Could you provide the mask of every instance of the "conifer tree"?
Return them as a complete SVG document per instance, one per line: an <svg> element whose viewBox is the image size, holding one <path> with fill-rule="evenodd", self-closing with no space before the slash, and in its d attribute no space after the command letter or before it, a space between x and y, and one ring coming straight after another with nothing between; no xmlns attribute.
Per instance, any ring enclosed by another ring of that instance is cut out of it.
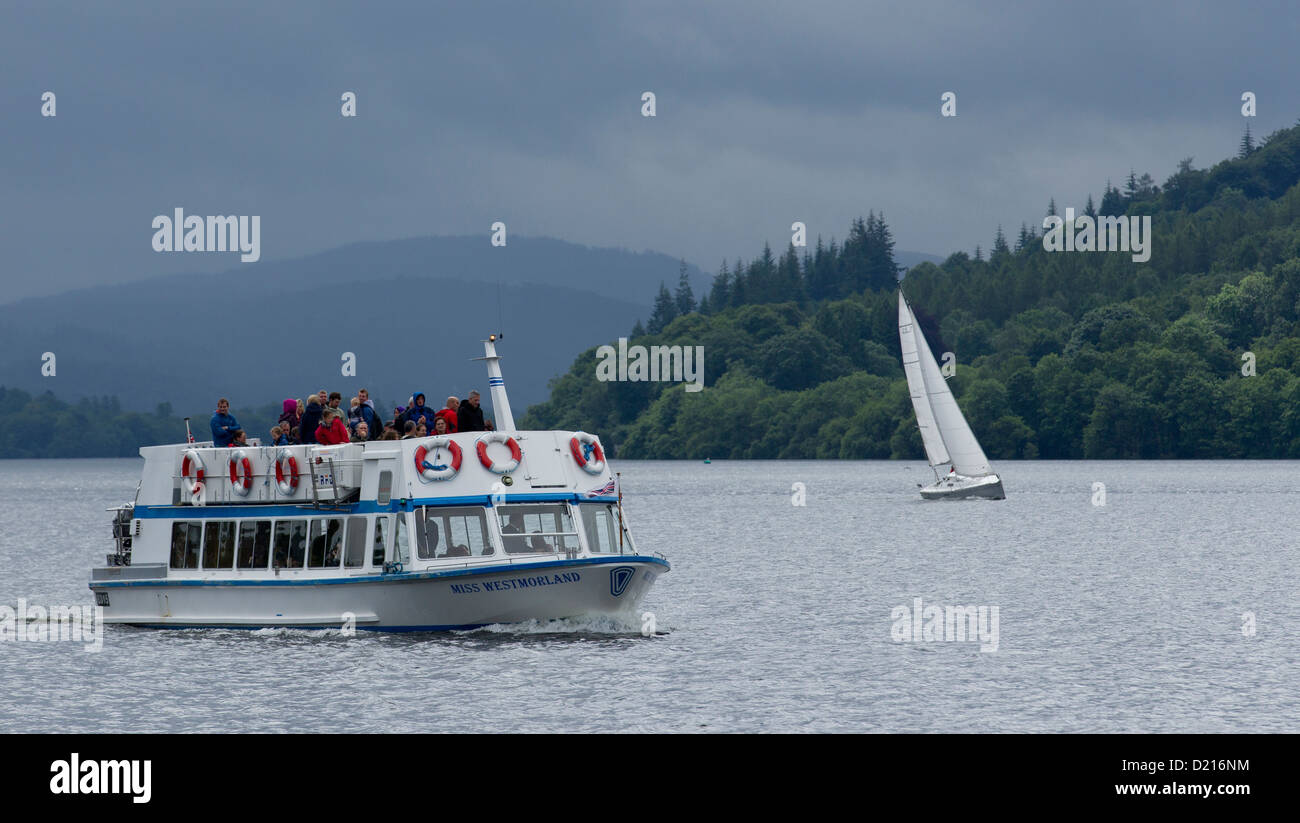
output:
<svg viewBox="0 0 1300 823"><path fill-rule="evenodd" d="M779 295L777 299L783 302L787 301L804 302L806 296L800 268L798 254L792 242L777 265L776 278L776 284Z"/></svg>
<svg viewBox="0 0 1300 823"><path fill-rule="evenodd" d="M663 281L661 281L660 290L655 300L654 307L646 328L648 334L658 334L677 317L677 305Z"/></svg>
<svg viewBox="0 0 1300 823"><path fill-rule="evenodd" d="M745 305L748 301L752 290L749 285L747 268L742 259L738 257L731 280L730 299L729 306L736 307Z"/></svg>
<svg viewBox="0 0 1300 823"><path fill-rule="evenodd" d="M1122 215L1125 211L1127 207L1119 190L1110 185L1109 180L1099 208L1099 214L1105 216L1113 216Z"/></svg>
<svg viewBox="0 0 1300 823"><path fill-rule="evenodd" d="M726 260L724 258L718 273L714 278L709 296L712 309L716 312L726 309L731 303L731 278Z"/></svg>
<svg viewBox="0 0 1300 823"><path fill-rule="evenodd" d="M1033 236L1026 223L1022 222L1018 236L1017 242L1014 251L1019 252L1030 244L1033 240Z"/></svg>
<svg viewBox="0 0 1300 823"><path fill-rule="evenodd" d="M689 280L687 263L683 258L680 262L678 285L674 297L678 315L685 315L694 312L697 306Z"/></svg>
<svg viewBox="0 0 1300 823"><path fill-rule="evenodd" d="M1244 133L1239 146L1238 158L1243 159L1247 157L1255 151L1255 145L1249 127L1249 121L1247 121Z"/></svg>
<svg viewBox="0 0 1300 823"><path fill-rule="evenodd" d="M1001 225L999 224L996 233L992 251L991 258L1006 254L1009 254L1010 250Z"/></svg>
<svg viewBox="0 0 1300 823"><path fill-rule="evenodd" d="M882 212L879 216L874 216L874 226L870 221L868 234L871 241L869 258L871 267L868 276L867 287L877 290L891 291L897 287L899 270L894 257L895 244Z"/></svg>

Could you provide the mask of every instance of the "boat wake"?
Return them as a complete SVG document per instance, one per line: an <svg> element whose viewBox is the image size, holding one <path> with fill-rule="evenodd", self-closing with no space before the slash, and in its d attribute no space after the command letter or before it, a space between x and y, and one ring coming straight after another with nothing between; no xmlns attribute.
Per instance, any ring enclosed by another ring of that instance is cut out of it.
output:
<svg viewBox="0 0 1300 823"><path fill-rule="evenodd" d="M518 623L493 624L470 630L455 632L463 635L467 634L486 633L501 635L555 635L614 636L643 635L643 622L638 614L616 615L600 614L548 620L530 620ZM657 626L649 636L667 635L667 631Z"/></svg>

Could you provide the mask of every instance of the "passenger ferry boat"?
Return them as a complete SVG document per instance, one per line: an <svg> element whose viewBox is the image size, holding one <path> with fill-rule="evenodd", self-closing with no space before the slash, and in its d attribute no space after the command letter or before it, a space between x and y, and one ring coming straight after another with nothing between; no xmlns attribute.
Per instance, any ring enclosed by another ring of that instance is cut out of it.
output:
<svg viewBox="0 0 1300 823"><path fill-rule="evenodd" d="M145 465L135 501L116 509L113 523L117 549L92 575L90 585L106 622L151 627L280 627L423 631L471 628L492 624L634 611L656 578L671 568L664 556L639 553L623 516L621 493L598 438L582 431L516 431L492 336L484 344L497 431L326 446L215 448L208 442L140 448Z"/></svg>

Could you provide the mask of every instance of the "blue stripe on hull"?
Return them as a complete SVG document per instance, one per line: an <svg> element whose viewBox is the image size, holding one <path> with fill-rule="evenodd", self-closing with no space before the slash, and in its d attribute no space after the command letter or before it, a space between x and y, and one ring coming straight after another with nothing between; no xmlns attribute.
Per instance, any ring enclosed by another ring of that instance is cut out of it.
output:
<svg viewBox="0 0 1300 823"><path fill-rule="evenodd" d="M318 509L306 504L257 504L184 506L138 504L133 511L133 517L141 519L167 519L178 520L285 517L325 517L355 514L392 513L407 511L420 506L452 506L481 505L493 507L492 494L463 496L418 498L381 505L373 501L363 501L331 508ZM612 503L618 499L613 495L591 496L570 492L558 493L510 493L505 496L504 504L536 502Z"/></svg>
<svg viewBox="0 0 1300 823"><path fill-rule="evenodd" d="M95 581L87 585L93 590L101 588L215 586L314 586L385 582L406 582L430 579L486 575L598 565L617 565L631 563L648 563L660 565L667 571L672 569L667 561L656 557L632 555L544 561L506 566L496 565L470 569L458 569L379 575L369 575L343 578L275 579L232 579L228 580L178 579Z"/></svg>
<svg viewBox="0 0 1300 823"><path fill-rule="evenodd" d="M338 624L318 626L282 626L273 625L261 626L213 624L189 625L130 623L109 625L123 625L141 628L178 630L189 629L203 630L222 629L257 631L269 629L287 629L295 631L309 631L336 630L340 628ZM482 623L484 624L433 626L356 627L356 631L383 632L438 632L462 630L471 630L494 624Z"/></svg>

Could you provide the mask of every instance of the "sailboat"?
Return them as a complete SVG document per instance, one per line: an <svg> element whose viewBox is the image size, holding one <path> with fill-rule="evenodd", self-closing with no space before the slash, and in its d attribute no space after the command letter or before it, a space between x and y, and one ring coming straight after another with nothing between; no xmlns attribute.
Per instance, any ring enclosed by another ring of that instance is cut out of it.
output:
<svg viewBox="0 0 1300 823"><path fill-rule="evenodd" d="M958 406L918 325L911 309L900 291L899 296L899 331L903 364L917 421L929 463L935 473L935 483L920 487L923 499L957 499L975 497L1001 500L1006 498L1001 480L992 470L985 454ZM948 466L948 473L940 475L940 466Z"/></svg>

